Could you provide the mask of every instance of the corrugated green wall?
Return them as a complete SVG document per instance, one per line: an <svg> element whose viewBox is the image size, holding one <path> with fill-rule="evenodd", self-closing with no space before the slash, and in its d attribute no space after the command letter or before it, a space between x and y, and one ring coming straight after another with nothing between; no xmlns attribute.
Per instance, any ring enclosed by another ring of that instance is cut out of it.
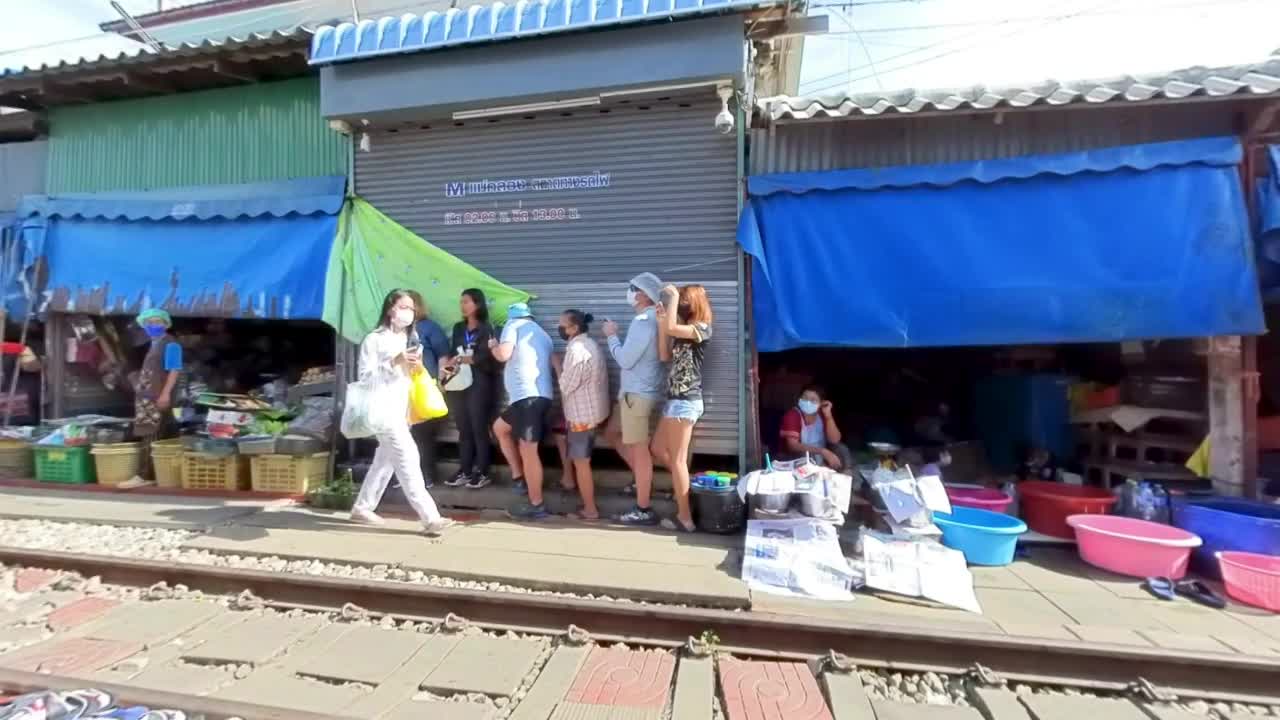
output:
<svg viewBox="0 0 1280 720"><path fill-rule="evenodd" d="M194 185L236 183L348 173L349 138L330 130L319 111L319 78L310 78L150 98L55 108L50 113L47 193L137 190Z"/></svg>

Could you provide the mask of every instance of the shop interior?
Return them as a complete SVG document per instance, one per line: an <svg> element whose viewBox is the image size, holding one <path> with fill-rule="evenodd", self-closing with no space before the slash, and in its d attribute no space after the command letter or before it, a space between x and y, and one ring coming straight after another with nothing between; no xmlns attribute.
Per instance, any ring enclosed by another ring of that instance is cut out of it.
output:
<svg viewBox="0 0 1280 720"><path fill-rule="evenodd" d="M785 452L778 437L782 419L808 384L822 387L848 447L860 464L875 457L869 443L886 443L898 447L902 463L917 466L932 461L944 446L952 460L943 470L944 482L998 487L1014 479L1045 479L1113 486L1127 479L1156 481L1187 490L1205 488L1208 484L1185 466L1208 434L1205 341L1174 340L1125 343L907 349L806 349L759 354L759 403L762 448L776 457Z"/></svg>

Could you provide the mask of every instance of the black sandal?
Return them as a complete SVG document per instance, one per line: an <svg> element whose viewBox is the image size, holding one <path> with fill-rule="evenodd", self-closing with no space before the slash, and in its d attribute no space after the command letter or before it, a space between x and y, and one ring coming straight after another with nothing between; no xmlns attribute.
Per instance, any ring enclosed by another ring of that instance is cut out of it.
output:
<svg viewBox="0 0 1280 720"><path fill-rule="evenodd" d="M1204 583L1198 580L1185 580L1175 583L1174 590L1177 594L1211 608L1221 610L1227 608L1227 602Z"/></svg>

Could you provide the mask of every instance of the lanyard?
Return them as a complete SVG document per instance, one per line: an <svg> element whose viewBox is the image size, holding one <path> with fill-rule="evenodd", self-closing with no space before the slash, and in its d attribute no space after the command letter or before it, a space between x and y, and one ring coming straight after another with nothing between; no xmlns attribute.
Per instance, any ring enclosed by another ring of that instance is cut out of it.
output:
<svg viewBox="0 0 1280 720"><path fill-rule="evenodd" d="M470 348L474 343L478 334L478 329L475 331L464 329L464 346Z"/></svg>

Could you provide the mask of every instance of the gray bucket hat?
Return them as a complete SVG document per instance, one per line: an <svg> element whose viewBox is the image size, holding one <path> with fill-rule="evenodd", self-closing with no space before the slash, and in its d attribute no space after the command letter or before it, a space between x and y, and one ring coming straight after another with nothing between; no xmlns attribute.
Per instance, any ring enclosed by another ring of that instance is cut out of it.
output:
<svg viewBox="0 0 1280 720"><path fill-rule="evenodd" d="M646 272L638 275L630 280L630 284L638 289L651 299L656 304L661 302L660 295L661 297L662 282L654 273Z"/></svg>

